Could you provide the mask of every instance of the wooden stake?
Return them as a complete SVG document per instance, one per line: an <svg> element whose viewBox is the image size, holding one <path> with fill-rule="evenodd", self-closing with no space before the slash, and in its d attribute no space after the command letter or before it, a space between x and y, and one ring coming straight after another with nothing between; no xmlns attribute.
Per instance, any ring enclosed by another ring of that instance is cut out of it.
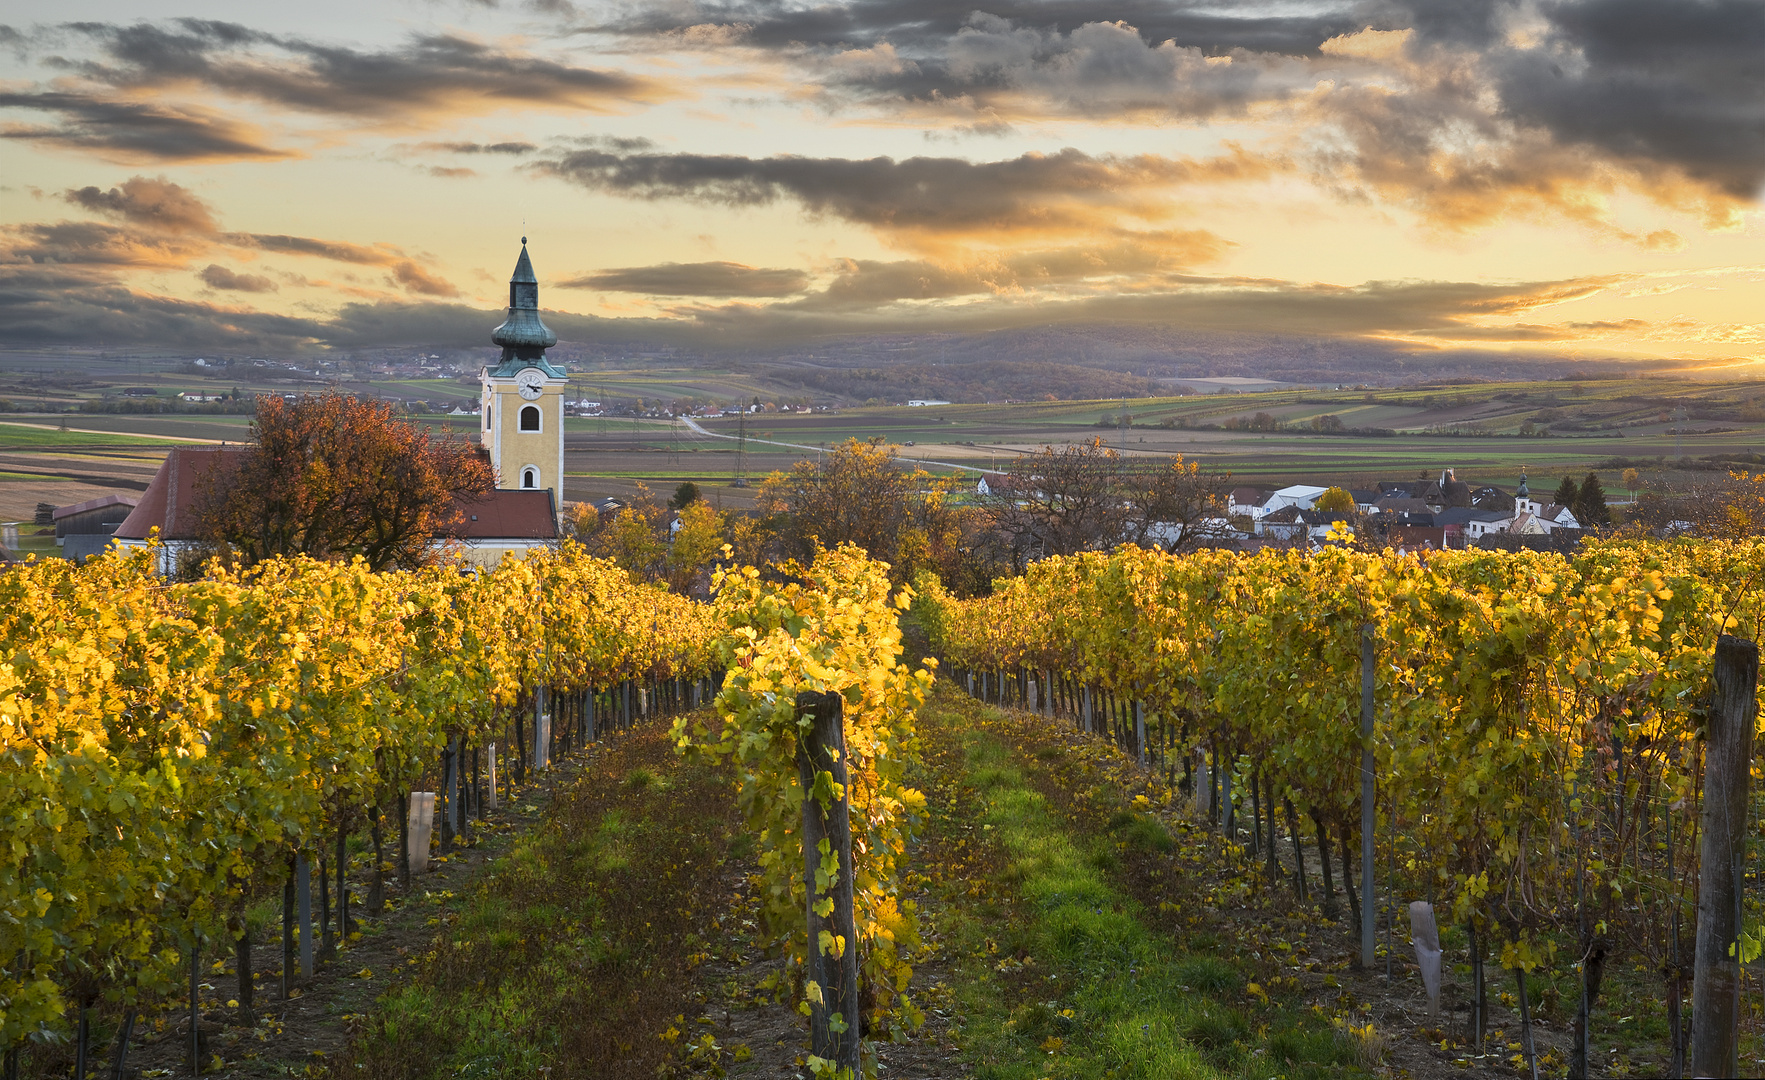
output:
<svg viewBox="0 0 1765 1080"><path fill-rule="evenodd" d="M858 1076L862 1028L858 982L858 944L856 939L849 790L843 730L843 701L839 694L802 693L796 699L797 712L813 721L799 746L797 760L804 797L803 847L807 890L808 963L806 977L819 990L820 1003L811 998L811 1052ZM818 775L829 773L836 794L825 807L813 795ZM826 888L816 887L825 856L837 859L837 869ZM832 948L821 944L823 934L831 935ZM816 909L831 899L831 906L823 915Z"/></svg>
<svg viewBox="0 0 1765 1080"><path fill-rule="evenodd" d="M1722 634L1715 649L1714 687L1705 741L1705 773L1701 828L1700 876L1692 1010L1691 1071L1696 1076L1738 1076L1738 1034L1741 975L1737 949L1746 825L1747 794L1756 710L1756 690L1759 660L1757 644Z"/></svg>

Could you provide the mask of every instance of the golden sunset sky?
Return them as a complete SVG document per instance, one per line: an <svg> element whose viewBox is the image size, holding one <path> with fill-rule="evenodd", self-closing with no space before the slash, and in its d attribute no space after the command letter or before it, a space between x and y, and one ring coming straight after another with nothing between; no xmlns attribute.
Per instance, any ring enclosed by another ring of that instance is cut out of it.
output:
<svg viewBox="0 0 1765 1080"><path fill-rule="evenodd" d="M1350 3L1016 2L969 7L926 0L867 0L846 4L360 0L12 3L0 6L0 340L266 351L481 339L526 234L548 311L578 314L576 330L695 342L791 340L835 331L910 331L1120 322L1571 356L1693 358L1745 370L1765 349L1765 234L1758 205L1765 156L1765 5L1758 2Z"/></svg>

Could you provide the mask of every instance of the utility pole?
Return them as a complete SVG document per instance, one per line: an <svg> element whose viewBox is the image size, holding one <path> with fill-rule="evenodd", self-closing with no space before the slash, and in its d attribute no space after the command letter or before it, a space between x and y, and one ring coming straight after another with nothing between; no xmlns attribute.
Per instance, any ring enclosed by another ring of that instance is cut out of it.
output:
<svg viewBox="0 0 1765 1080"><path fill-rule="evenodd" d="M745 464L745 431L746 403L744 402L738 415L738 435L736 473L733 487L747 487Z"/></svg>

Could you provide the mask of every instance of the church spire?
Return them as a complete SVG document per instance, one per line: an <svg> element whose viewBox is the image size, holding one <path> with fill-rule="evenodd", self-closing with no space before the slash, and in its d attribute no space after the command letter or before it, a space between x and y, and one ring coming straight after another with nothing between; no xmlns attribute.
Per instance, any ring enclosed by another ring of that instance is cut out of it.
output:
<svg viewBox="0 0 1765 1080"><path fill-rule="evenodd" d="M557 343L557 337L540 319L537 300L538 292L537 280L526 248L527 238L522 236L522 249L510 281L509 304L505 321L493 332L492 341L503 348L503 361L505 365L514 360L543 362L544 350Z"/></svg>

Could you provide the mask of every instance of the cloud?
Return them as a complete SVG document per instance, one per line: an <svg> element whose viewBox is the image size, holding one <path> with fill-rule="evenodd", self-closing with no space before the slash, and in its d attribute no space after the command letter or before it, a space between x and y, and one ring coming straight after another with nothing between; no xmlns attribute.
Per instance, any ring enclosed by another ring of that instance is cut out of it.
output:
<svg viewBox="0 0 1765 1080"><path fill-rule="evenodd" d="M1146 235L1118 243L941 260L914 259L893 261L843 259L834 264L835 277L825 288L790 305L801 310L856 311L907 302L943 300L977 296L1022 299L1055 299L1109 292L1172 287L1183 280L1182 268L1215 260L1228 245L1212 234L1201 231Z"/></svg>
<svg viewBox="0 0 1765 1080"><path fill-rule="evenodd" d="M99 95L69 92L0 92L0 109L17 109L55 113L61 118L58 126L12 123L0 126L0 138L43 143L89 152L107 160L126 162L189 162L278 159L291 156L291 152L271 147L255 127L196 107L114 99Z"/></svg>
<svg viewBox="0 0 1765 1080"><path fill-rule="evenodd" d="M112 275L125 269L185 269L219 249L305 256L351 265L385 268L388 283L412 295L450 298L460 295L457 288L429 267L393 245L366 245L290 235L222 231L212 206L188 189L163 177L136 176L108 189L93 185L63 191L63 202L120 222L67 221L0 226L0 263L111 268ZM212 288L244 292L276 292L277 284L266 277L235 273L213 262L196 275ZM113 275L105 283L121 285Z"/></svg>
<svg viewBox="0 0 1765 1080"><path fill-rule="evenodd" d="M206 234L216 232L218 228L210 205L185 188L162 177L135 176L108 191L92 186L64 191L63 200L82 208L153 229L173 231L189 231Z"/></svg>
<svg viewBox="0 0 1765 1080"><path fill-rule="evenodd" d="M842 4L786 4L771 0L737 0L733 2L654 5L625 8L617 18L594 25L596 31L633 36L659 35L722 47L734 40L759 47L790 51L811 48L867 48L886 42L910 53L928 52L948 41L968 24L975 7L932 0L864 0ZM1203 6L1166 0L1116 0L1108 5L1105 17L1129 22L1154 41L1177 40L1215 54L1240 48L1297 55L1312 53L1325 38L1360 28L1365 17L1346 5L1337 11L1257 4ZM994 0L985 9L993 17L1064 33L1100 20L1099 5L1088 0Z"/></svg>
<svg viewBox="0 0 1765 1080"><path fill-rule="evenodd" d="M312 347L323 324L318 320L280 315L224 305L182 300L136 292L112 280L96 279L76 268L0 265L0 326L11 340L39 344L101 341L164 344L187 348L226 347L289 351Z"/></svg>
<svg viewBox="0 0 1765 1080"><path fill-rule="evenodd" d="M1052 120L1197 124L1233 118L1265 133L1269 148L1304 161L1319 185L1343 198L1408 206L1437 228L1466 231L1508 218L1567 219L1613 240L1652 250L1673 246L1675 238L1616 225L1612 203L1626 191L1723 227L1761 196L1765 175L1765 6L1750 0L1541 0L1525 3L1404 0L1307 6L1261 4L1215 7L1147 0L1095 4L1022 0L975 9L923 0L868 0L835 6L738 0L638 8L594 28L671 47L739 50L795 71L829 111L878 111L890 120L929 124L928 136L970 137Z"/></svg>
<svg viewBox="0 0 1765 1080"><path fill-rule="evenodd" d="M101 58L63 63L88 82L133 93L197 86L298 111L357 118L406 126L428 113L479 114L512 107L605 112L677 98L681 91L658 81L614 71L581 67L449 33L414 35L395 49L363 50L259 31L235 23L188 18L161 23L66 23L61 32L82 35L97 45Z"/></svg>
<svg viewBox="0 0 1765 1080"><path fill-rule="evenodd" d="M802 292L808 287L809 275L804 271L786 268L759 268L732 262L701 262L697 263L670 263L648 266L610 269L583 275L557 283L557 287L640 293L664 296L736 297L760 298L781 297Z"/></svg>
<svg viewBox="0 0 1765 1080"><path fill-rule="evenodd" d="M316 257L338 262L360 265L389 265L401 257L396 251L388 248L280 234L227 233L221 238L231 245L281 253Z"/></svg>
<svg viewBox="0 0 1765 1080"><path fill-rule="evenodd" d="M278 291L278 286L273 280L262 276L238 273L217 264L210 264L197 276L212 289L258 293Z"/></svg>
<svg viewBox="0 0 1765 1080"><path fill-rule="evenodd" d="M992 237L1021 232L1090 231L1125 214L1148 220L1165 219L1177 211L1168 190L1179 185L1253 179L1272 174L1280 164L1239 153L1201 161L1155 156L1088 155L1071 148L1053 154L1027 153L1015 159L979 163L952 157L846 159L782 156L767 158L690 154L616 154L601 150L581 150L538 163L535 167L590 189L646 199L676 198L734 207L766 205L786 198L797 202L807 211L897 233L984 233Z"/></svg>
<svg viewBox="0 0 1765 1080"><path fill-rule="evenodd" d="M391 269L391 278L411 293L425 296L454 297L461 294L455 286L409 259L395 262Z"/></svg>
<svg viewBox="0 0 1765 1080"><path fill-rule="evenodd" d="M462 154L490 154L519 156L532 153L539 148L533 143L515 141L506 141L488 144L475 142L431 142L419 144L418 148L426 150L438 150Z"/></svg>
<svg viewBox="0 0 1765 1080"><path fill-rule="evenodd" d="M0 227L0 263L146 269L181 268L210 248L208 239L96 222L64 221L51 223L29 223Z"/></svg>

